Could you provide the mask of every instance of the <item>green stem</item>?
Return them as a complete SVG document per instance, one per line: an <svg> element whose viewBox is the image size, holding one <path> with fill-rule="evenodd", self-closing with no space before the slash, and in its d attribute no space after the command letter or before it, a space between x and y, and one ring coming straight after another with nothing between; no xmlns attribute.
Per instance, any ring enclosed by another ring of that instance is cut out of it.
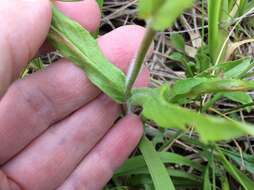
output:
<svg viewBox="0 0 254 190"><path fill-rule="evenodd" d="M153 40L156 33L156 31L152 29L152 28L148 26L146 30L145 34L140 47L137 53L137 56L133 63L131 64L127 75L125 89L125 93L126 99L128 99L131 93L131 90L134 83L135 82L141 68L144 61L146 55Z"/></svg>
<svg viewBox="0 0 254 190"><path fill-rule="evenodd" d="M218 53L218 52L220 48L219 44L220 42L218 38L219 36L220 27L219 29L220 20L221 2L223 1L219 0L208 0L208 40L208 47L210 55L212 59L213 63L215 63Z"/></svg>

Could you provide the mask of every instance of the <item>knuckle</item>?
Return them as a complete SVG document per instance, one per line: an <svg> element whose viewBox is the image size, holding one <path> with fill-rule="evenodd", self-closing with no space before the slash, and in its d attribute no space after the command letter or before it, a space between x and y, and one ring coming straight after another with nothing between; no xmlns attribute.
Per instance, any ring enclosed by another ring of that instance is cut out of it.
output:
<svg viewBox="0 0 254 190"><path fill-rule="evenodd" d="M40 121L44 123L45 123L50 120L47 118L54 118L55 114L55 110L53 101L51 99L47 94L47 92L45 92L37 86L33 84L27 85L24 79L13 83L8 91L9 94L14 98L16 97L23 104L25 109L31 113L33 114L33 116L37 122Z"/></svg>
<svg viewBox="0 0 254 190"><path fill-rule="evenodd" d="M17 183L12 180L10 180L0 169L0 189L3 190L21 190L22 188Z"/></svg>

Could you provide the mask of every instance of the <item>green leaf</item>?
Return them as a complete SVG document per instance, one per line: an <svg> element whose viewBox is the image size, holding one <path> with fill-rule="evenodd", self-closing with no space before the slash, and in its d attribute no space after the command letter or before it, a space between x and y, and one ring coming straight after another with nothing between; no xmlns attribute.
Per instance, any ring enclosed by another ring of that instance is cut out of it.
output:
<svg viewBox="0 0 254 190"><path fill-rule="evenodd" d="M175 34L171 34L170 39L170 44L175 48L178 50L182 51L183 53L185 50L185 41L182 35L177 33L173 33Z"/></svg>
<svg viewBox="0 0 254 190"><path fill-rule="evenodd" d="M156 12L162 5L163 4L164 4L166 0L139 0L138 3L138 14L140 18L144 19L148 19L155 15L156 13Z"/></svg>
<svg viewBox="0 0 254 190"><path fill-rule="evenodd" d="M30 66L34 68L35 70L36 68L36 71L40 70L44 68L44 66L43 62L39 56L38 58L36 58L30 62Z"/></svg>
<svg viewBox="0 0 254 190"><path fill-rule="evenodd" d="M157 153L161 160L164 164L175 164L189 166L197 170L202 172L203 170L203 166L185 157L175 153L163 152L157 152ZM133 174L135 170L136 171L145 167L146 167L146 164L143 156L136 156L129 159L116 171L114 175L117 176L118 176Z"/></svg>
<svg viewBox="0 0 254 190"><path fill-rule="evenodd" d="M192 61L191 63L188 59L188 57L186 57L183 53L177 52L173 52L167 57L170 58L172 60L179 62L184 66L186 76L189 77L193 77L192 66Z"/></svg>
<svg viewBox="0 0 254 190"><path fill-rule="evenodd" d="M205 143L212 141L229 140L241 136L249 134L254 136L254 127L248 124L242 123L232 120L228 120L221 118L198 113L194 111L169 103L167 97L169 93L169 88L165 85L158 89L137 89L133 91L133 95L130 100L130 103L136 105L140 105L143 107L142 116L146 119L150 120L156 123L159 127L166 128L175 128L184 130L187 127L192 127L199 133L201 140Z"/></svg>
<svg viewBox="0 0 254 190"><path fill-rule="evenodd" d="M203 83L204 82L206 82L210 79L206 78L190 78L182 80L177 80L175 84L173 85L171 90L169 94L170 101L176 103L181 104L186 103L186 101L189 97L193 95L192 93L192 89L197 86Z"/></svg>
<svg viewBox="0 0 254 190"><path fill-rule="evenodd" d="M128 181L129 185L133 187L137 187L137 189L154 190L154 188L152 182L152 181L149 175L147 175L143 174L145 175L138 175L130 176ZM191 180L184 178L172 177L173 182L175 186L180 188L187 189L185 188L189 189L192 187L195 189L194 187L200 187L200 183L199 183L196 181Z"/></svg>
<svg viewBox="0 0 254 190"><path fill-rule="evenodd" d="M187 58L183 53L177 52L173 52L167 57L170 59L174 61L176 61L182 63L183 65L187 65L186 64L189 60Z"/></svg>
<svg viewBox="0 0 254 190"><path fill-rule="evenodd" d="M173 102L181 104L186 102L187 99L191 99L195 98L200 95L207 93L228 92L248 91L254 89L254 82L252 81L243 80L235 79L227 79L211 78L207 78L202 77L198 78L190 78L182 80L178 80L173 86L171 91L170 92L170 101Z"/></svg>
<svg viewBox="0 0 254 190"><path fill-rule="evenodd" d="M48 35L48 39L51 45L59 51L62 55L70 60L82 69L90 80L94 84L98 87L105 93L112 98L117 102L124 102L124 91L125 77L124 73L108 61L103 55L99 48L95 39L81 26L77 23L71 20L58 11L55 7L52 8L53 16L49 34Z"/></svg>
<svg viewBox="0 0 254 190"><path fill-rule="evenodd" d="M245 190L252 190L254 186L254 182L247 176L243 173L237 168L227 160L223 153L219 150L218 149L220 156L220 160L223 164L223 165L226 170L234 179L240 183Z"/></svg>
<svg viewBox="0 0 254 190"><path fill-rule="evenodd" d="M217 65L216 70L221 70L223 72L223 76L226 78L239 78L243 75L247 73L253 66L253 60L250 58L244 58L242 59L235 60L233 61L229 61L222 64Z"/></svg>
<svg viewBox="0 0 254 190"><path fill-rule="evenodd" d="M154 30L158 30L161 31L172 25L176 19L185 9L189 8L193 5L194 1L195 0L139 0L138 8L139 10L139 17L148 20L150 20L151 25Z"/></svg>
<svg viewBox="0 0 254 190"><path fill-rule="evenodd" d="M150 173L153 180L154 186L156 190L173 190L175 189L173 184L168 173L166 169L155 150L151 142L145 137L143 137L139 145L139 148L143 155L148 168Z"/></svg>
<svg viewBox="0 0 254 190"><path fill-rule="evenodd" d="M248 94L244 92L228 92L226 93L222 93L223 96L231 100L242 104L243 105L252 103L253 101L252 97ZM248 107L247 110L248 111L249 111L252 109Z"/></svg>
<svg viewBox="0 0 254 190"><path fill-rule="evenodd" d="M102 9L104 2L104 0L96 0L97 4L99 5L100 9Z"/></svg>
<svg viewBox="0 0 254 190"><path fill-rule="evenodd" d="M240 166L243 167L243 165L245 169L249 172L253 174L254 174L254 159L253 155L245 154L247 153L242 153L242 156L238 153L237 152L224 149L220 150L229 158L233 160L235 162Z"/></svg>
<svg viewBox="0 0 254 190"><path fill-rule="evenodd" d="M230 190L230 186L228 181L227 176L223 176L221 180L222 188L222 190Z"/></svg>
<svg viewBox="0 0 254 190"><path fill-rule="evenodd" d="M196 69L198 73L202 72L211 67L212 63L211 59L209 55L208 48L207 46L201 46L203 47L199 48L195 57L196 67Z"/></svg>

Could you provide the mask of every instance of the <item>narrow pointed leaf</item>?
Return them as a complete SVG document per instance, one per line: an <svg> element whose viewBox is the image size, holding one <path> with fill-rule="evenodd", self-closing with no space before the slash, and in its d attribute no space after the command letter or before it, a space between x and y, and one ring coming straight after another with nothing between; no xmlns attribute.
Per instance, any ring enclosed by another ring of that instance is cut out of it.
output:
<svg viewBox="0 0 254 190"><path fill-rule="evenodd" d="M191 160L185 157L175 153L163 152L157 152L161 160L164 164L173 164L189 166L197 170L202 172L203 170L203 166L198 163ZM119 176L128 174L145 167L146 165L145 161L143 156L136 156L127 160L115 173L116 176Z"/></svg>
<svg viewBox="0 0 254 190"><path fill-rule="evenodd" d="M252 190L254 186L254 182L246 175L237 168L227 160L223 153L220 151L219 150L220 158L222 159L220 159L224 166L224 167L229 174L237 181L240 183L245 190Z"/></svg>
<svg viewBox="0 0 254 190"><path fill-rule="evenodd" d="M203 186L203 190L211 190L211 184L209 174L209 166L207 166L205 170L204 177Z"/></svg>
<svg viewBox="0 0 254 190"><path fill-rule="evenodd" d="M81 26L77 23L71 20L58 11L54 6L53 9L53 16L49 34L48 39L51 45L55 48L65 57L74 63L82 69L90 80L94 84L99 88L105 93L117 102L124 102L124 87L125 77L124 73L108 61L103 55L99 48L95 39Z"/></svg>
<svg viewBox="0 0 254 190"><path fill-rule="evenodd" d="M152 143L145 137L143 137L140 143L139 148L142 153L150 173L154 184L155 190L175 190L175 188L172 182L167 170L163 164L159 156L155 150Z"/></svg>

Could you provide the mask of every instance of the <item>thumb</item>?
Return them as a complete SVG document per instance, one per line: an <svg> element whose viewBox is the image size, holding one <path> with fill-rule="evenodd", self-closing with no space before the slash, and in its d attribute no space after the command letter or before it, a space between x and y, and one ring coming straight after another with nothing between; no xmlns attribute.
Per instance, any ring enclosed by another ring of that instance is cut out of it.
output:
<svg viewBox="0 0 254 190"><path fill-rule="evenodd" d="M51 16L51 5L49 0L2 0L0 8L0 32L1 30L0 39L0 97L2 96L12 81L17 77L28 61L34 57L37 51L44 41L47 35L50 26Z"/></svg>

